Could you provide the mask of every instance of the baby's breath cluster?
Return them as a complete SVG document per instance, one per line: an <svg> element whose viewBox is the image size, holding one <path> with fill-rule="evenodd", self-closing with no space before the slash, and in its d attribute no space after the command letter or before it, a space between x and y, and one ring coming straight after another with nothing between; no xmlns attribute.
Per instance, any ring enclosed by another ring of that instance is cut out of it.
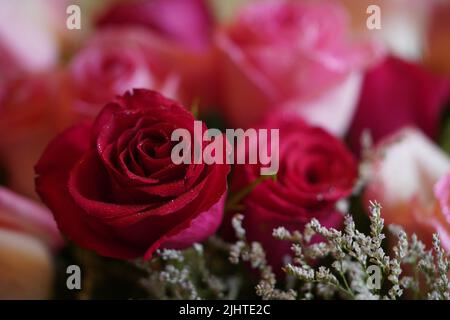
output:
<svg viewBox="0 0 450 320"><path fill-rule="evenodd" d="M375 202L370 205L370 227L367 234L358 230L352 216L346 214L342 230L323 227L318 220L313 219L300 231L290 231L283 227L276 228L273 232L274 241L286 241L291 243L291 255L283 268L286 275L285 279L276 276L267 261L264 249L259 242L248 242L243 224L244 216L238 214L231 220L237 240L230 245L218 237L213 237L203 244L197 244L184 251L165 249L159 250L150 262L135 262L146 274L141 282L151 298L168 299L234 299L240 297L242 292L248 289L249 279L245 271L250 267L258 272L259 280L254 284L256 295L265 300L326 299L355 299L372 300L425 299L450 300L450 286L448 275L450 270L449 259L441 245L438 235L434 235L432 248L428 250L415 234L408 236L400 226L388 225L389 239L386 238L381 206ZM209 261L220 267L212 274ZM241 268L232 267L242 262L246 266ZM228 255L228 262L223 258Z"/></svg>
<svg viewBox="0 0 450 320"><path fill-rule="evenodd" d="M205 298L212 298L219 299L224 298L228 288L221 279L213 275L206 264L203 245L199 244L194 244L192 248L184 251L165 249L156 251L157 256L149 262L144 262L140 261L135 263L139 268L147 272L147 276L142 279L141 283L147 291L150 298L167 299L180 299L199 300Z"/></svg>
<svg viewBox="0 0 450 320"><path fill-rule="evenodd" d="M256 294L265 300L291 300L296 299L296 292L292 290L282 291L276 288L276 277L271 268L267 263L265 252L260 243L257 242L247 243L245 230L242 225L243 215L237 215L233 218L232 223L236 236L238 240L235 244L231 246L229 258L231 263L236 264L240 261L249 262L252 268L258 270L260 273L260 280L256 288Z"/></svg>
<svg viewBox="0 0 450 320"><path fill-rule="evenodd" d="M272 235L278 240L292 242L292 261L283 268L287 275L295 278L298 283L295 295L290 289L288 297L309 299L313 298L374 299L393 300L406 297L436 299L449 299L450 290L448 277L449 267L448 258L441 246L438 235L433 236L433 250L426 251L424 244L414 235L409 239L406 233L398 226L390 226L389 230L398 239L389 256L384 249L385 242L384 223L381 214L381 206L375 202L370 205L370 231L368 235L357 230L352 216L345 215L343 231L324 227L314 218L307 224L302 232L297 231L291 232L282 227L275 229ZM263 278L257 288L257 293L266 298L274 298L267 294L275 285L275 279L266 263L262 248L254 244L247 244L245 240L245 231L242 227L242 216L237 216L233 223L239 240L231 249L230 260L235 263L241 258L245 261L250 261L253 267L260 269ZM325 241L319 242L311 240L316 236L320 236ZM320 261L326 261L325 257L332 257L332 262L320 264ZM421 279L425 279L425 283L421 284Z"/></svg>

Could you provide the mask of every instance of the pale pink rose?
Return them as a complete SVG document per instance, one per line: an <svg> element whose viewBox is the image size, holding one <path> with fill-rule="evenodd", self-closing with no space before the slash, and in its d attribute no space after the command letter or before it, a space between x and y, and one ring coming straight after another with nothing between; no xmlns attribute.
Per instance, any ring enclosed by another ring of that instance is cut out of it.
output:
<svg viewBox="0 0 450 320"><path fill-rule="evenodd" d="M434 4L441 0L342 0L338 0L347 8L351 16L352 24L352 29L356 36L369 36L384 44L389 51L397 56L407 60L420 61L423 56L425 47L427 22L430 18L429 13ZM367 12L368 8L373 5L380 7L380 20L381 24L380 29L369 29L367 26L367 21L372 22L370 18L374 11Z"/></svg>
<svg viewBox="0 0 450 320"><path fill-rule="evenodd" d="M49 210L41 205L16 194L0 186L0 299L50 299L53 283L53 272L52 251L62 246L62 239Z"/></svg>
<svg viewBox="0 0 450 320"><path fill-rule="evenodd" d="M436 209L437 203L434 191L434 186L440 178L450 171L450 158L417 129L407 128L382 141L375 151L373 158L368 167L369 171L368 184L364 194L366 205L370 201L379 201L383 208L382 213L386 223L402 225L409 234L415 233L423 240L430 244L433 232L439 232L445 246L449 250L448 234L442 231L449 232L449 224Z"/></svg>
<svg viewBox="0 0 450 320"><path fill-rule="evenodd" d="M59 56L57 37L55 28L58 20L57 16L65 16L65 8L59 5L63 2L57 0L23 0L19 1L2 1L0 13L0 78L13 78L22 73L43 71L55 65ZM65 24L59 24L57 28L65 28Z"/></svg>
<svg viewBox="0 0 450 320"><path fill-rule="evenodd" d="M222 80L221 86L224 111L233 125L240 127L247 127L259 120L268 112L274 108L280 108L293 113L299 114L314 124L322 126L336 134L342 135L348 127L356 105L362 80L361 75L365 68L376 60L380 51L371 43L350 42L347 31L347 14L338 4L322 1L318 2L270 1L250 3L239 14L234 22L219 32L217 42Z"/></svg>

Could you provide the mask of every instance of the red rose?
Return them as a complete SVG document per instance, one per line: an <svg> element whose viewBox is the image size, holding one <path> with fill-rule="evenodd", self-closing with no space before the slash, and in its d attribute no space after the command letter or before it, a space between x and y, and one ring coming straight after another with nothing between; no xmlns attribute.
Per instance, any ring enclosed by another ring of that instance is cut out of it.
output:
<svg viewBox="0 0 450 320"><path fill-rule="evenodd" d="M352 146L359 150L361 135L365 130L369 131L375 142L407 126L414 126L419 128L431 138L436 138L439 130L440 119L446 105L450 100L450 82L446 79L435 76L422 67L394 57L389 57L366 75L358 107L353 122L350 134Z"/></svg>
<svg viewBox="0 0 450 320"><path fill-rule="evenodd" d="M267 253L269 261L277 271L282 265L283 257L290 253L290 244L272 238L272 229L283 226L290 230L302 230L305 224L313 218L317 218L325 227L339 227L343 217L335 208L336 202L350 195L357 176L357 164L354 158L341 141L322 129L308 125L300 118L284 116L278 116L265 123L263 128L279 128L280 139L279 154L279 169L276 181L267 180L258 185L243 201L245 218L244 223L249 240L261 242ZM232 191L238 191L243 189L259 177L259 165L236 166L232 182Z"/></svg>
<svg viewBox="0 0 450 320"><path fill-rule="evenodd" d="M192 133L194 129L194 118L183 106L153 91L135 89L105 106L93 124L83 123L70 128L51 142L36 166L36 188L44 202L50 207L61 230L78 244L106 256L125 259L139 257L149 258L158 247L184 248L211 235L220 224L223 210L223 200L226 189L226 178L229 171L229 165L174 165L171 159L172 146L171 133L178 128L185 128Z"/></svg>

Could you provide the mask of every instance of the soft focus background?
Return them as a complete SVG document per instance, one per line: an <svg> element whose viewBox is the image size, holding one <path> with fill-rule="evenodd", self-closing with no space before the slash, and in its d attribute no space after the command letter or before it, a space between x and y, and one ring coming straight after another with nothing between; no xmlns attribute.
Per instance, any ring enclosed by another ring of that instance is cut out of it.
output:
<svg viewBox="0 0 450 320"><path fill-rule="evenodd" d="M48 142L62 130L79 121L93 119L106 102L132 88L154 89L197 109L199 117L212 127L227 128L252 126L275 110L299 114L308 121L324 128L347 143L357 157L365 156L362 142L385 145L396 139L398 130L409 127L402 144L388 149L374 162L376 177L372 179L361 202L376 198L385 206L386 221L401 224L408 230L429 237L431 230L447 235L447 251L450 247L450 217L432 220L430 211L435 204L433 187L450 169L450 1L427 0L341 0L332 2L316 1L317 11L274 14L268 4L286 1L234 0L19 0L0 0L0 298L44 299L49 298L84 298L65 289L65 267L82 256L87 261L93 258L88 253L71 250L60 235L50 212L40 201L34 189L34 166ZM108 270L102 270L104 283L114 283L114 290L103 296L126 297L130 282L112 260ZM81 9L81 29L69 30L66 26L67 8L74 3ZM370 4L381 7L381 29L369 30L366 24ZM291 2L312 2L305 0L291 0Z"/></svg>

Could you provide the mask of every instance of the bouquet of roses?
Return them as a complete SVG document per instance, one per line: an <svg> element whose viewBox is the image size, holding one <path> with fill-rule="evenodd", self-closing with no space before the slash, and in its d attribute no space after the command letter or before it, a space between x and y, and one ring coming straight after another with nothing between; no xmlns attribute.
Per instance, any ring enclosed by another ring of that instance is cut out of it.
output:
<svg viewBox="0 0 450 320"><path fill-rule="evenodd" d="M450 64L450 3L436 1L353 1L264 0L260 1L179 0L89 1L11 1L0 5L0 267L0 298L24 298L224 299L450 299Z"/></svg>

